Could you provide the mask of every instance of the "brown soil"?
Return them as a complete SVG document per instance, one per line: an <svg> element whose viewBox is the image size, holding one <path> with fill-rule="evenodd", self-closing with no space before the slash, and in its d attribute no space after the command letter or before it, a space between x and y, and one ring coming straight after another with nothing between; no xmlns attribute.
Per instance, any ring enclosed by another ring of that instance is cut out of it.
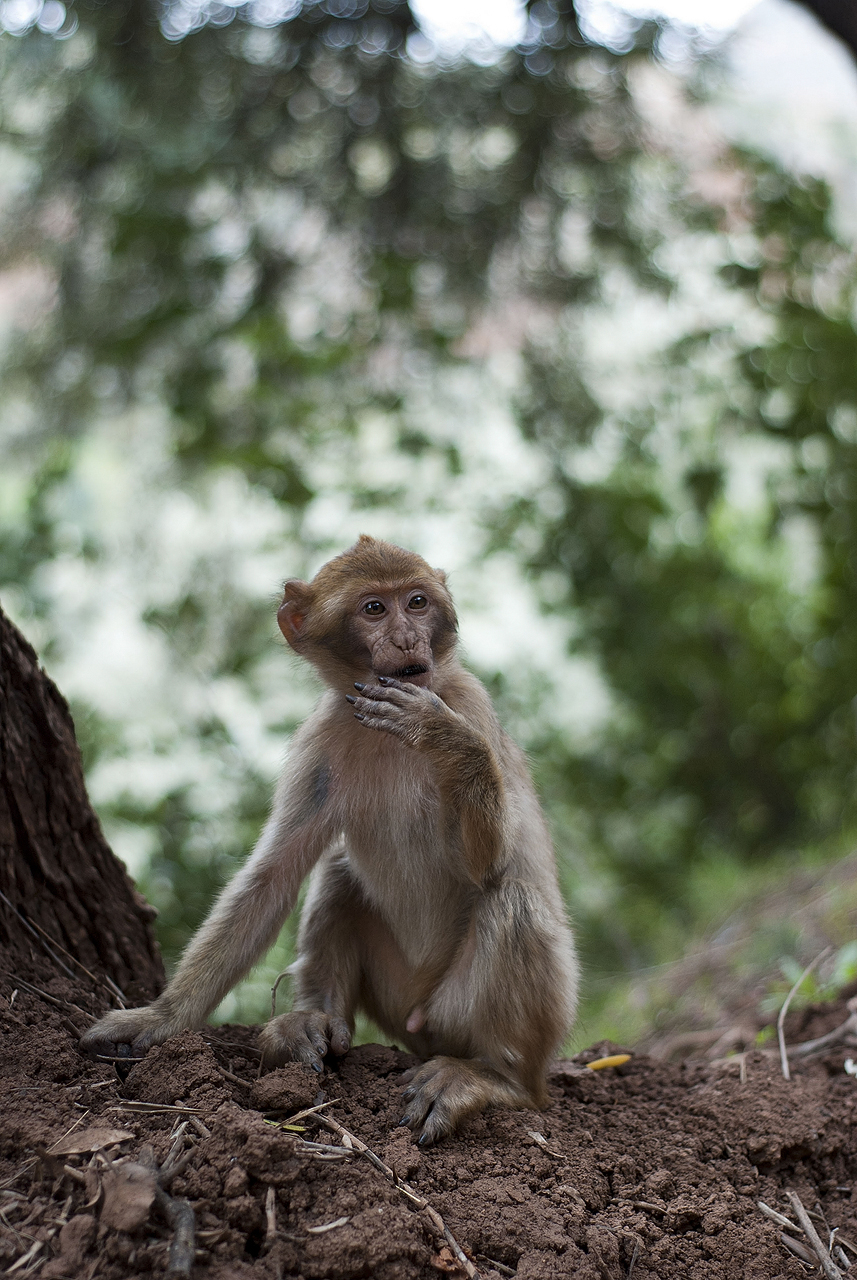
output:
<svg viewBox="0 0 857 1280"><path fill-rule="evenodd" d="M742 1083L739 1061L673 1063L638 1055L623 1067L581 1072L580 1064L613 1047L602 1045L554 1068L547 1111L497 1111L470 1120L455 1138L424 1152L397 1123L402 1111L397 1077L414 1059L390 1047L361 1045L322 1077L296 1064L258 1080L253 1028L227 1027L180 1036L131 1066L91 1062L78 1053L74 1031L104 1002L33 951L27 957L28 988L13 976L0 980L0 1268L17 1276L106 1280L165 1273L174 1232L168 1206L185 1197L194 1208L196 1230L194 1277L401 1278L465 1274L437 1221L438 1214L483 1277L607 1280L800 1277L808 1271L780 1242L780 1228L761 1214L759 1200L793 1217L785 1192L796 1190L826 1240L832 1227L857 1246L857 1159L854 1128L857 1082L843 1071L844 1050L796 1067L787 1083L774 1056L747 1054ZM323 1099L333 1101L325 1112L366 1144L431 1207L419 1208L363 1156L343 1152L339 1137L308 1116L297 1134L273 1124ZM826 1032L848 1016L842 1004L793 1015L791 1042ZM158 1205L148 1161L162 1167L171 1148L186 1161Z"/></svg>

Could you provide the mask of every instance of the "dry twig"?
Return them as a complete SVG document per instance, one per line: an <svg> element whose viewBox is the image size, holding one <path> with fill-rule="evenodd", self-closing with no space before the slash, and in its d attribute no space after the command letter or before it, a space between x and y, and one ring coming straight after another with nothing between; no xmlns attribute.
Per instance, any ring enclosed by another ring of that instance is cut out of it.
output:
<svg viewBox="0 0 857 1280"><path fill-rule="evenodd" d="M796 1225L784 1215L775 1210L762 1201L757 1201L757 1206L763 1214L776 1224L791 1231L797 1231L798 1229Z"/></svg>
<svg viewBox="0 0 857 1280"><path fill-rule="evenodd" d="M508 1276L513 1276L516 1274L514 1269L494 1259L482 1254L476 1254L477 1258L486 1263L492 1268L498 1271L501 1275Z"/></svg>
<svg viewBox="0 0 857 1280"><path fill-rule="evenodd" d="M195 1255L195 1213L189 1201L171 1197L161 1184L167 1164L162 1169L158 1169L152 1148L146 1145L140 1152L140 1163L154 1170L157 1180L155 1201L173 1231L173 1237L169 1247L167 1277L174 1277L178 1280L186 1280L190 1277ZM166 1172L166 1182L171 1181L179 1171L177 1164Z"/></svg>
<svg viewBox="0 0 857 1280"><path fill-rule="evenodd" d="M792 1235L780 1234L781 1243L804 1262L813 1266L820 1265L828 1280L843 1280L842 1272L833 1261L829 1249L820 1238L811 1220L814 1216L821 1221L825 1221L821 1215L811 1214L803 1205L796 1193L788 1191L788 1196L798 1220L798 1225L762 1201L757 1201L757 1206L764 1215L777 1225L792 1233L803 1232L812 1248L809 1248Z"/></svg>
<svg viewBox="0 0 857 1280"><path fill-rule="evenodd" d="M349 1138L355 1151L362 1155L382 1173L393 1186L417 1208L425 1212L436 1228L445 1238L456 1258L471 1280L481 1280L481 1274L467 1256L439 1214L429 1202L399 1177L391 1167L387 1165L358 1137L330 1117L316 1112L317 1121L334 1132L342 1139Z"/></svg>
<svg viewBox="0 0 857 1280"><path fill-rule="evenodd" d="M783 1232L781 1232L779 1236L780 1241L786 1249L803 1262L816 1270L818 1264L818 1260L814 1252L798 1239Z"/></svg>
<svg viewBox="0 0 857 1280"><path fill-rule="evenodd" d="M218 1071L224 1078L230 1082L241 1086L248 1089L252 1087L252 1082L243 1079L231 1071L218 1064Z"/></svg>
<svg viewBox="0 0 857 1280"><path fill-rule="evenodd" d="M841 1024L830 1032L818 1038L793 1046L790 1050L791 1056L808 1056L824 1052L829 1048L852 1037L857 1037L857 1010L851 1008L852 1001L848 1001L849 1017Z"/></svg>
<svg viewBox="0 0 857 1280"><path fill-rule="evenodd" d="M828 1280L843 1280L843 1274L840 1268L833 1262L827 1247L822 1241L813 1225L808 1213L797 1194L788 1190L787 1195L803 1231L815 1252L824 1274Z"/></svg>
<svg viewBox="0 0 857 1280"><path fill-rule="evenodd" d="M640 1248L640 1239L635 1239L632 1255L627 1274L627 1280L631 1280L639 1252Z"/></svg>
<svg viewBox="0 0 857 1280"><path fill-rule="evenodd" d="M170 1113L191 1116L200 1109L188 1106L156 1103L137 1100L128 1100L122 1104L113 1105L107 1110L114 1111L126 1111L150 1114Z"/></svg>
<svg viewBox="0 0 857 1280"><path fill-rule="evenodd" d="M269 1185L267 1189L265 1209L266 1219L266 1230L263 1245L263 1251L269 1250L273 1244L276 1236L277 1227L276 1206L276 1192L274 1186Z"/></svg>
<svg viewBox="0 0 857 1280"><path fill-rule="evenodd" d="M308 1117L317 1116L320 1111L337 1103L339 1099L333 1099L316 1104L312 1107L304 1109L288 1117L288 1125L294 1125L298 1122Z"/></svg>
<svg viewBox="0 0 857 1280"><path fill-rule="evenodd" d="M787 995L779 1014L777 1022L777 1030L780 1053L782 1073L785 1080L790 1081L790 1070L784 1034L784 1021L792 999L804 981L818 964L830 953L832 947L828 946L807 966Z"/></svg>
<svg viewBox="0 0 857 1280"><path fill-rule="evenodd" d="M276 1017L276 993L281 981L289 975L289 968L278 974L271 989L271 1018Z"/></svg>

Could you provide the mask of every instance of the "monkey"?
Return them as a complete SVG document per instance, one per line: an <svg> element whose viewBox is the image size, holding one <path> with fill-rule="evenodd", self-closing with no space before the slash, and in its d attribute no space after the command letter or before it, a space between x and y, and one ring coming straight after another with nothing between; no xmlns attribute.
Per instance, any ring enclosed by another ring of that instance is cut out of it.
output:
<svg viewBox="0 0 857 1280"><path fill-rule="evenodd" d="M292 1011L270 1020L259 1036L264 1067L299 1061L322 1073L324 1060L343 1056L350 1047L357 1011L363 1011L391 1038L423 1061L405 1076L403 1125L426 1147L451 1133L465 1117L492 1105L544 1107L548 1061L573 1025L578 972L573 939L562 902L551 840L523 753L503 730L484 685L463 667L457 653L458 623L446 576L416 554L363 534L356 544L324 565L310 582L287 580L277 622L292 651L313 664L326 686L320 702L295 735L268 819L253 853L218 898L163 993L148 1007L109 1012L81 1037L87 1052L137 1056L182 1030L201 1026L223 997L271 945L294 905L303 879L310 876L298 934Z"/></svg>

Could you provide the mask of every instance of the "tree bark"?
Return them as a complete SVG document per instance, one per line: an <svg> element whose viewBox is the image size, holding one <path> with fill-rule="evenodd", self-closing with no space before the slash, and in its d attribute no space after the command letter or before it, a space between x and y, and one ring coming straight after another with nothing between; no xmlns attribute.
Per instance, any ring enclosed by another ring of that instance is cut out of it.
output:
<svg viewBox="0 0 857 1280"><path fill-rule="evenodd" d="M0 610L0 965L6 976L44 985L47 976L73 977L78 991L92 993L104 1008L110 1003L145 1001L157 994L164 982L163 966L151 925L155 913L135 888L124 867L110 850L86 793L81 762L70 712L58 689L39 666L34 650Z"/></svg>

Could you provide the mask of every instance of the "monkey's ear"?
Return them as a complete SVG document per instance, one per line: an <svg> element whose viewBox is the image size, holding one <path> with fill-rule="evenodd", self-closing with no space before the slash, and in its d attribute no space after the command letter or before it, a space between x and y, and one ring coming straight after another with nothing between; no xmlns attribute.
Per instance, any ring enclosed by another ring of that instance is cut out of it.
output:
<svg viewBox="0 0 857 1280"><path fill-rule="evenodd" d="M311 590L308 584L298 580L285 582L283 601L278 610L277 617L278 625L286 640L292 645L300 642L311 599Z"/></svg>

